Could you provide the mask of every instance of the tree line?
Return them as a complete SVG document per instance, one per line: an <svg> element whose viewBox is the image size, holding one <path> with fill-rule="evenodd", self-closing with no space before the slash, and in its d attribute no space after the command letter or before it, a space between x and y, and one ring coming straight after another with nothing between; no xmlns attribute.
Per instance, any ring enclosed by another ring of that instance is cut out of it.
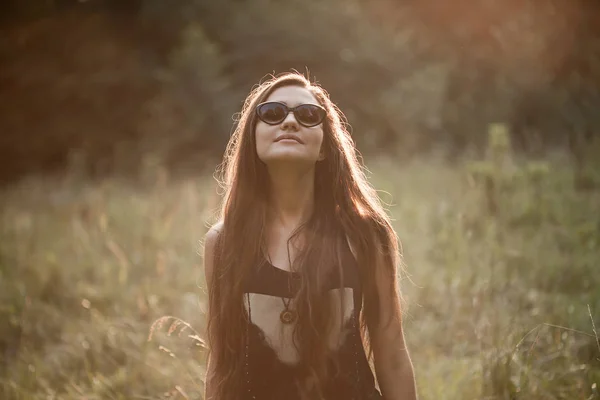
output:
<svg viewBox="0 0 600 400"><path fill-rule="evenodd" d="M218 157L232 129L232 116L238 111L246 94L265 74L296 70L307 73L324 86L346 115L356 141L363 152L387 152L404 157L442 147L451 158L467 150L483 150L489 124L506 123L518 152L537 153L556 146L570 149L575 156L597 138L600 128L600 10L593 1L539 0L491 2L462 0L444 4L431 0L400 2L389 0L329 0L320 2L260 0L230 0L226 1L188 0L175 3L158 0L12 1L5 2L0 24L0 72L8 84L0 88L1 153L4 163L0 176L9 180L26 172L63 168L75 154L83 154L85 167L97 175L116 169L134 169L144 153L157 153L167 164L193 166L206 157Z"/></svg>

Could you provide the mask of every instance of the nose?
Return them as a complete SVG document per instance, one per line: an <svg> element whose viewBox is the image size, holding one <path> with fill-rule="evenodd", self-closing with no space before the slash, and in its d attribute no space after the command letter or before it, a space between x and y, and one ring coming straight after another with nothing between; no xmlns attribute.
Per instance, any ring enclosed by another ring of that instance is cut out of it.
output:
<svg viewBox="0 0 600 400"><path fill-rule="evenodd" d="M286 117L282 123L282 129L285 130L297 130L299 129L299 125L295 117L293 112L288 112L287 116Z"/></svg>

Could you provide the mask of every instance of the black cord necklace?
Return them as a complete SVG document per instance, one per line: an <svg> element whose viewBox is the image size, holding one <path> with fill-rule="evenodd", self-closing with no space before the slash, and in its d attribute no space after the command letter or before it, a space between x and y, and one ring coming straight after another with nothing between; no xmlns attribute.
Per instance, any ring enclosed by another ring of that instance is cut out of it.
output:
<svg viewBox="0 0 600 400"><path fill-rule="evenodd" d="M286 325L291 324L295 322L297 318L297 312L293 309L290 308L290 303L291 305L292 298L288 298L286 303L285 297L280 297L282 301L284 308L280 314L280 319L282 323ZM267 256L269 261L272 266L274 266L269 253L267 249ZM289 286L289 279L288 284ZM289 253L288 256L289 259Z"/></svg>
<svg viewBox="0 0 600 400"><path fill-rule="evenodd" d="M289 305L292 299L288 299L288 303L286 303L284 298L282 297L282 301L284 306L284 310L280 313L280 320L285 324L290 324L296 321L297 317L297 314L295 310L289 308Z"/></svg>

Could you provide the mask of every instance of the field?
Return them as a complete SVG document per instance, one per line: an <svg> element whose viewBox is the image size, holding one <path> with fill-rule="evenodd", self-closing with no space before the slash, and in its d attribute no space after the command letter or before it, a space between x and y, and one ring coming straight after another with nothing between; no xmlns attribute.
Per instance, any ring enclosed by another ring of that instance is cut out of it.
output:
<svg viewBox="0 0 600 400"><path fill-rule="evenodd" d="M539 160L519 160L500 142L484 160L467 160L449 166L433 156L402 163L389 159L366 159L370 178L386 203L403 246L405 266L402 281L405 304L405 326L421 399L600 399L600 344L597 333L600 328L600 191L595 170L578 171L566 154L550 154ZM194 178L177 178L156 163L149 162L136 183L117 177L92 182L74 169L59 177L30 177L2 190L0 197L0 350L4 353L0 370L0 399L202 399L204 354L202 345L206 290L202 271L201 240L220 202L211 170Z"/></svg>

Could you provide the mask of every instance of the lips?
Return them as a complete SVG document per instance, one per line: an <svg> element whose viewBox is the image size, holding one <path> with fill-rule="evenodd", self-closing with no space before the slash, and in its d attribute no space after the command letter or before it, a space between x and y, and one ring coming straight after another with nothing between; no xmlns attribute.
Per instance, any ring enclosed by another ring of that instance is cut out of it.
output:
<svg viewBox="0 0 600 400"><path fill-rule="evenodd" d="M287 139L289 140L293 140L301 144L303 144L303 142L298 136L291 134L285 134L281 135L275 139L275 142L279 142L279 141Z"/></svg>

